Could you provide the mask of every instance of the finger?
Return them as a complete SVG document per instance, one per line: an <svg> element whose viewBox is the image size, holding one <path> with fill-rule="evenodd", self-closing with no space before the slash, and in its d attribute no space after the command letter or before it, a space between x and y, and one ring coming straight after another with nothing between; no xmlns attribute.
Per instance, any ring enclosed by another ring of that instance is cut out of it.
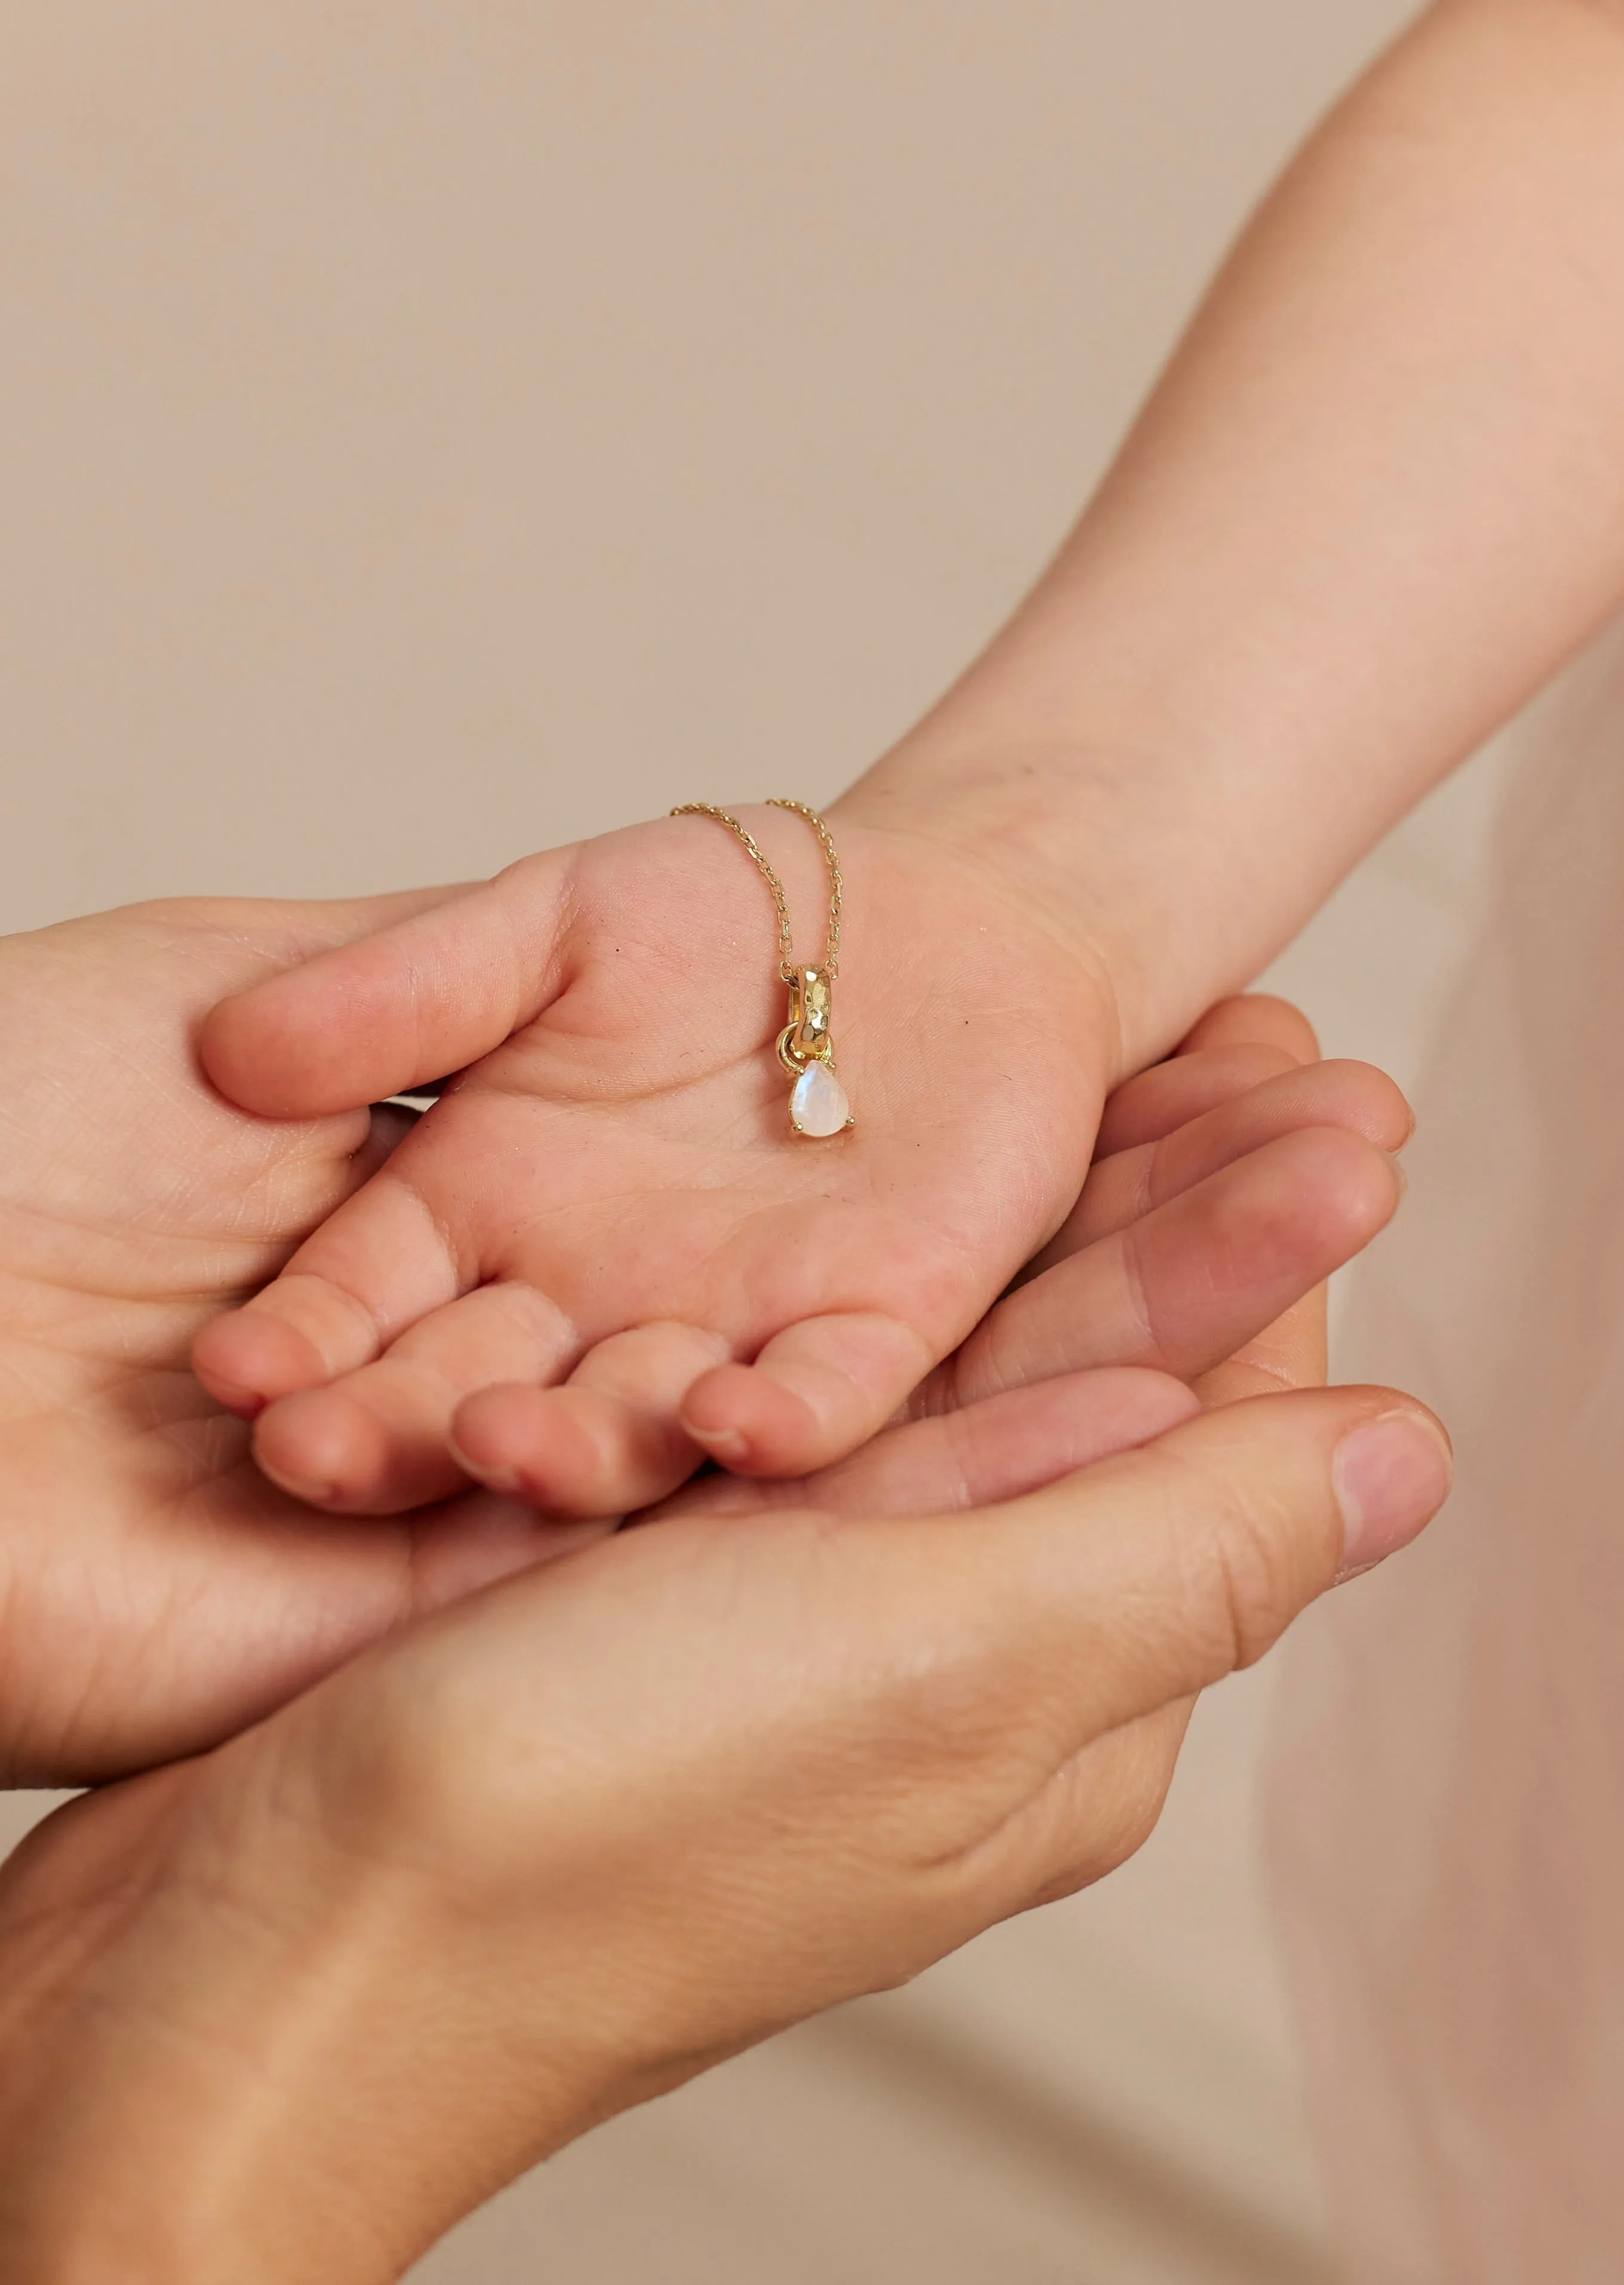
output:
<svg viewBox="0 0 1624 2285"><path fill-rule="evenodd" d="M290 966L377 933L465 898L477 883L458 882L344 899L200 899L189 901L189 910L200 921L216 920L236 937L251 940L251 950L265 966Z"/></svg>
<svg viewBox="0 0 1624 2285"><path fill-rule="evenodd" d="M1247 1397L1286 1390L1324 1386L1328 1376L1328 1288L1323 1283L1231 1356L1193 1379L1192 1388L1204 1408L1241 1402Z"/></svg>
<svg viewBox="0 0 1624 2285"><path fill-rule="evenodd" d="M1295 1062L1305 1063L1320 1059L1322 1050L1313 1025L1298 1008L1276 995L1259 993L1232 995L1207 1010L1188 1033L1178 1052L1182 1055L1230 1046L1238 1042L1270 1044L1289 1055Z"/></svg>
<svg viewBox="0 0 1624 2285"><path fill-rule="evenodd" d="M1296 1059L1267 1043L1237 1043L1205 1050L1178 1053L1119 1085L1107 1099L1094 1149L1096 1162L1147 1142L1152 1142L1266 1080L1294 1068Z"/></svg>
<svg viewBox="0 0 1624 2285"><path fill-rule="evenodd" d="M1322 1284L1232 1356L1196 1380L1196 1388L1204 1406L1217 1406L1278 1389L1323 1386L1327 1377L1328 1288ZM1271 995L1250 994L1222 1002L1207 1014L1187 1038L1170 1069L1198 1065L1209 1056L1258 1051L1262 1041L1273 1042L1274 1051L1309 1064L1320 1055L1317 1038L1301 1010Z"/></svg>
<svg viewBox="0 0 1624 2285"><path fill-rule="evenodd" d="M253 1112L279 1118L314 1116L384 1098L475 1062L541 1010L562 986L561 934L572 852L565 850L527 859L485 884L401 918L356 941L344 941L219 1003L202 1026L199 1050L209 1079L229 1100Z"/></svg>
<svg viewBox="0 0 1624 2285"><path fill-rule="evenodd" d="M1108 1098L1095 1146L1096 1158L1161 1136L1258 1083L1295 1065L1321 1059L1313 1028L1297 1008L1270 994L1246 994L1231 997L1210 1009L1169 1058L1119 1085Z"/></svg>
<svg viewBox="0 0 1624 2285"><path fill-rule="evenodd" d="M936 1361L921 1334L913 1327L878 1313L848 1313L808 1318L772 1337L749 1366L730 1362L705 1374L688 1392L682 1405L682 1425L696 1443L722 1466L749 1476L802 1475L841 1459L890 1419Z"/></svg>
<svg viewBox="0 0 1624 2285"><path fill-rule="evenodd" d="M514 1384L482 1387L462 1402L451 1425L451 1451L469 1476L491 1488L514 1492L553 1516L618 1516L658 1500L691 1475L705 1456L679 1424L680 1403L696 1379L727 1356L726 1338L696 1327L673 1323L643 1326L601 1340L583 1357L566 1384L551 1387Z"/></svg>
<svg viewBox="0 0 1624 2285"><path fill-rule="evenodd" d="M1275 1389L1322 1386L1328 1376L1328 1287L1321 1285L1230 1358L1197 1380L1196 1386L1204 1406L1235 1402ZM1203 1044L1239 1033L1249 1038L1263 1033L1307 1061L1319 1054L1317 1038L1301 1013L1289 1003L1264 995L1251 995L1219 1005L1196 1029Z"/></svg>
<svg viewBox="0 0 1624 2285"><path fill-rule="evenodd" d="M765 1482L720 1473L687 1484L653 1512L652 1520L696 1513L747 1516L785 1508L845 1515L938 1514L1007 1500L1160 1434L1199 1409L1189 1388L1167 1376L1142 1370L1107 1369L1060 1378L884 1432L839 1464L810 1476Z"/></svg>
<svg viewBox="0 0 1624 2285"><path fill-rule="evenodd" d="M1452 1465L1447 1436L1431 1413L1395 1393L1367 1387L1272 1396L1202 1415L1143 1448L1004 1507L992 1531L983 1518L946 1518L931 1534L938 1612L950 1601L976 1638L986 1726L1024 1723L1035 1779L1063 1767L1096 1738L1196 1692L1261 1656L1306 1605L1338 1580L1389 1555L1417 1535L1447 1494ZM876 1527L876 1564L867 1589L879 1614L906 1605L912 1550L906 1531Z"/></svg>
<svg viewBox="0 0 1624 2285"><path fill-rule="evenodd" d="M1204 1407L1211 1408L1281 1390L1323 1387L1329 1376L1329 1282L1322 1282L1228 1358L1195 1379L1193 1386ZM1402 1172L1396 1167L1402 1194Z"/></svg>
<svg viewBox="0 0 1624 2285"><path fill-rule="evenodd" d="M308 1389L269 1407L256 1422L253 1452L263 1471L286 1491L333 1512L371 1515L395 1514L460 1489L468 1481L451 1447L451 1425L459 1405L478 1388L521 1378L540 1383L566 1370L580 1347L573 1323L548 1296L516 1280L481 1286L409 1327L381 1357L328 1386Z"/></svg>
<svg viewBox="0 0 1624 2285"><path fill-rule="evenodd" d="M1103 1235L1124 1229L1139 1217L1241 1157L1284 1135L1309 1127L1338 1127L1363 1135L1386 1153L1400 1150L1414 1131L1414 1116L1402 1093L1385 1073L1367 1064L1337 1060L1289 1068L1156 1140L1123 1150L1094 1166L1068 1220L1031 1265L1029 1273L1040 1271Z"/></svg>
<svg viewBox="0 0 1624 2285"><path fill-rule="evenodd" d="M1365 1138L1343 1129L1316 1127L1280 1137L1022 1286L997 1306L932 1386L931 1402L967 1402L1063 1371L1109 1362L1146 1365L1189 1379L1230 1356L1370 1241L1395 1212L1401 1188L1393 1160Z"/></svg>
<svg viewBox="0 0 1624 2285"><path fill-rule="evenodd" d="M429 1311L455 1299L472 1280L472 1269L456 1258L444 1228L410 1177L416 1133L406 1137L376 1175L300 1245L279 1276L241 1308L214 1318L202 1327L192 1347L193 1370L215 1400L243 1417L254 1418L271 1402L318 1386L372 1362L397 1334Z"/></svg>
<svg viewBox="0 0 1624 2285"><path fill-rule="evenodd" d="M1329 1283L1322 1281L1279 1318L1191 1385L1204 1406L1212 1407L1275 1391L1324 1386L1328 1378Z"/></svg>

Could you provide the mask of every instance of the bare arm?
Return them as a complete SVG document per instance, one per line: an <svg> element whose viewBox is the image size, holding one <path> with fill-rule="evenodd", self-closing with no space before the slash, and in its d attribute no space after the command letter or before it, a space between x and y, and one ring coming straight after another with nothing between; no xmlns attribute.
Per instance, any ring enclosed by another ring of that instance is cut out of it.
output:
<svg viewBox="0 0 1624 2285"><path fill-rule="evenodd" d="M1249 226L1071 539L1015 618L943 703L845 798L871 822L923 825L996 856L1103 959L1117 990L1127 1068L1161 1051L1208 1001L1258 970L1371 842L1549 677L1624 597L1624 7L1604 0L1440 0L1378 63L1312 137Z"/></svg>

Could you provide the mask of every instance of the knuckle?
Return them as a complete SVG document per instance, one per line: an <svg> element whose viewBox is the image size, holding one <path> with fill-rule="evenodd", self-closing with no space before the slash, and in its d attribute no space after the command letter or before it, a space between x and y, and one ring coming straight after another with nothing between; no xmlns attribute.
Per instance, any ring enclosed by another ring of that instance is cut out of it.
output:
<svg viewBox="0 0 1624 2285"><path fill-rule="evenodd" d="M1166 1800L1184 1727L1181 1709L1170 1709L1096 1739L1056 1772L1036 1810L1032 1825L1032 1873L1024 1902L1035 1905L1061 1900L1107 1877L1133 1857L1154 1833Z"/></svg>
<svg viewBox="0 0 1624 2285"><path fill-rule="evenodd" d="M1259 1488L1225 1481L1209 1497L1201 1555L1214 1637L1227 1669L1250 1667L1269 1649L1295 1615L1303 1600L1297 1536L1277 1496Z"/></svg>

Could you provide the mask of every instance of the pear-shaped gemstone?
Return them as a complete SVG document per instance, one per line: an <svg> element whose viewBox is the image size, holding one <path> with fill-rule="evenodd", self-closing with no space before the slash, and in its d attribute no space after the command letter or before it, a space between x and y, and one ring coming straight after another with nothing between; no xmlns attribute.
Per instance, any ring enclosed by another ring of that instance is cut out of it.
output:
<svg viewBox="0 0 1624 2285"><path fill-rule="evenodd" d="M801 1134L818 1138L830 1137L843 1129L851 1114L848 1098L839 1080L828 1065L816 1059L809 1061L796 1081L790 1095L789 1111L792 1125Z"/></svg>

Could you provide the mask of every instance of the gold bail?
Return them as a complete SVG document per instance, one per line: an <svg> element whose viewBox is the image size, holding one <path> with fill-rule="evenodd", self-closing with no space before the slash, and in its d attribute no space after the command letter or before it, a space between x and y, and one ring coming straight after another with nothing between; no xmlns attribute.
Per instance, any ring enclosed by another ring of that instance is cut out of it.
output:
<svg viewBox="0 0 1624 2285"><path fill-rule="evenodd" d="M830 1033L832 981L825 969L805 968L797 970L791 985L790 1011L794 1047L800 1056L827 1060L831 1051Z"/></svg>
<svg viewBox="0 0 1624 2285"><path fill-rule="evenodd" d="M796 968L787 973L789 995L788 1021L776 1044L780 1061L791 1076L798 1075L807 1063L816 1061L828 1065L832 1061L831 1020L832 981L827 968Z"/></svg>

